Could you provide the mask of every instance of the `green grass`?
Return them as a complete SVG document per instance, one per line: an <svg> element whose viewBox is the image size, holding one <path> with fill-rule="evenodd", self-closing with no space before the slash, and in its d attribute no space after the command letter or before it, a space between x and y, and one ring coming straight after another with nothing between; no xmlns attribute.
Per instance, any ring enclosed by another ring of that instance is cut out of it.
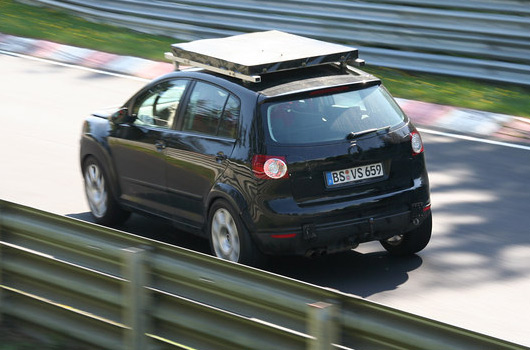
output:
<svg viewBox="0 0 530 350"><path fill-rule="evenodd" d="M487 111L518 116L530 117L530 87L524 87L519 85L489 82L472 79L451 77L431 74L408 72L388 68L367 66L363 69L381 78L385 85L394 96L410 99Z"/></svg>
<svg viewBox="0 0 530 350"><path fill-rule="evenodd" d="M63 12L45 8L41 8L19 3L13 0L0 0L0 32L20 36L42 39L119 54L137 56L162 61L163 54L176 39L168 37L145 34L113 26L94 23ZM394 96L409 99L521 116L530 117L530 88L512 84L502 84L483 81L430 74L408 72L392 69L367 65L364 69L380 78Z"/></svg>
<svg viewBox="0 0 530 350"><path fill-rule="evenodd" d="M163 60L163 53L169 49L169 45L177 41L172 38L145 34L114 26L89 21L54 9L44 8L23 4L13 0L0 0L0 32L18 36L41 39L118 54L139 56L151 59Z"/></svg>

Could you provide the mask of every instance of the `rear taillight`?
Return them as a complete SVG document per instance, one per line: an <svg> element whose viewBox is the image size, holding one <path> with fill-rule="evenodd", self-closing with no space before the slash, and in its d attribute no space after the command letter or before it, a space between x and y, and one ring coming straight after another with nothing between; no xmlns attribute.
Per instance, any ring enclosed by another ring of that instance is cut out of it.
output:
<svg viewBox="0 0 530 350"><path fill-rule="evenodd" d="M410 135L411 141L412 150L412 154L415 155L421 154L424 150L424 148L422 140L420 134L416 131L412 131Z"/></svg>
<svg viewBox="0 0 530 350"><path fill-rule="evenodd" d="M257 178L264 179L279 179L288 177L287 168L285 157L281 156L255 155L252 159L252 168L254 173Z"/></svg>

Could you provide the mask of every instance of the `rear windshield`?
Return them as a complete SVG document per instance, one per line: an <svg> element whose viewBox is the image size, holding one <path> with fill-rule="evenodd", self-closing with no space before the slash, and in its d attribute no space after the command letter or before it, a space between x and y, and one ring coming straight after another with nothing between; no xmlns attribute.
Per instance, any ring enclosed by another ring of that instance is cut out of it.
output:
<svg viewBox="0 0 530 350"><path fill-rule="evenodd" d="M270 103L264 106L267 126L270 137L274 142L289 144L305 144L344 140L352 133L357 133L373 129L378 129L395 126L402 123L405 119L404 114L390 95L382 86L373 86L365 89L322 95L318 91L309 94L308 98Z"/></svg>

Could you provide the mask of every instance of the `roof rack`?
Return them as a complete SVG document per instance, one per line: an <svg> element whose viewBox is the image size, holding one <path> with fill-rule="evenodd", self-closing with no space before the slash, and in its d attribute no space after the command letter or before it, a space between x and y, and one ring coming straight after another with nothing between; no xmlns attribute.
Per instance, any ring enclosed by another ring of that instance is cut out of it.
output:
<svg viewBox="0 0 530 350"><path fill-rule="evenodd" d="M298 69L318 65L336 63L359 66L364 64L363 60L358 59L358 50L347 46L335 44L273 30L273 31L258 32L222 38L197 40L190 42L171 45L171 52L166 52L165 57L175 63L176 71L179 67L179 63L204 69L225 75L256 83L260 82L263 74L285 70Z"/></svg>

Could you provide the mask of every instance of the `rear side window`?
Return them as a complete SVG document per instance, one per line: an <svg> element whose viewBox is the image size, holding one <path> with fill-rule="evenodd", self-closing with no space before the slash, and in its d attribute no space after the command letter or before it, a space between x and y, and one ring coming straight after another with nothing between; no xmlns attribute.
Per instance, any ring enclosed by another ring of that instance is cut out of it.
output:
<svg viewBox="0 0 530 350"><path fill-rule="evenodd" d="M238 99L231 95L228 100L225 106L224 111L220 123L217 136L220 136L230 138L236 138L237 134L238 126L240 111L240 103Z"/></svg>
<svg viewBox="0 0 530 350"><path fill-rule="evenodd" d="M387 91L382 86L375 86L364 89L323 95L311 95L307 98L266 104L265 111L267 127L272 140L279 143L292 144L304 144L344 140L352 132L356 133L372 129L396 126L405 120L405 116Z"/></svg>
<svg viewBox="0 0 530 350"><path fill-rule="evenodd" d="M236 138L238 127L240 111L240 104L238 99L225 90L214 85L202 82L197 82L190 96L184 115L182 130L197 133L230 138Z"/></svg>

